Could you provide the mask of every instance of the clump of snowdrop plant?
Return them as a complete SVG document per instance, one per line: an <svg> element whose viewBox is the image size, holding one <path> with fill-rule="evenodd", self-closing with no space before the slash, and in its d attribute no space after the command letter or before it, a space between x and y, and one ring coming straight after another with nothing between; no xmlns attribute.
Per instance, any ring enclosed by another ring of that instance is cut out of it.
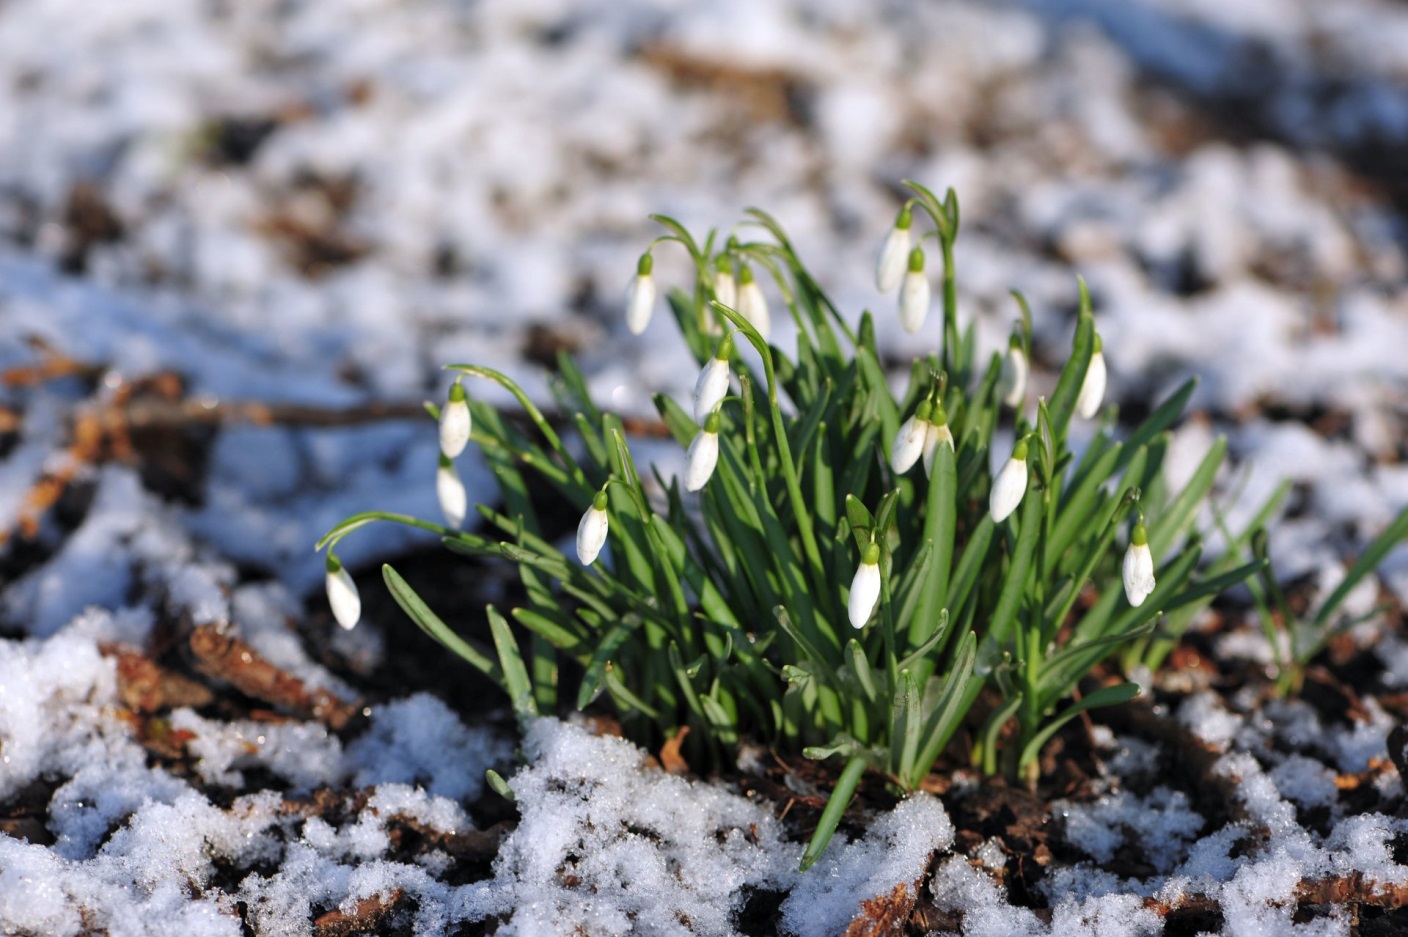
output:
<svg viewBox="0 0 1408 937"><path fill-rule="evenodd" d="M1219 441L1182 490L1170 490L1162 473L1171 428L1193 393L1190 380L1125 436L1109 415L1086 430L1079 452L1067 442L1073 421L1098 418L1106 383L1103 354L1084 285L1068 356L1051 392L1028 407L1031 313L1022 297L1010 347L980 357L972 323L959 323L952 251L960 220L957 200L911 183L912 192L880 254L876 281L894 291L907 327L921 330L931 297L923 245L935 241L942 315L933 353L913 363L906 392L892 393L870 313L848 314L834 308L773 218L757 210L721 244L712 232L702 243L673 220L657 216L666 232L642 255L627 301L627 327L640 333L654 304L653 251L684 250L697 275L668 296L680 333L702 368L691 403L655 398L664 425L688 455L682 479L641 473L621 419L597 407L570 358L561 357L554 387L558 416L550 421L508 376L476 364L454 364L457 382L439 416L446 460L462 435L479 446L500 484L497 492L480 492L481 532L376 511L350 518L326 535L330 596L338 622L348 626L357 616L334 548L340 539L370 521L390 520L434 530L457 553L505 558L519 566L524 598L508 615L487 609L492 648L459 636L387 565L383 576L399 604L422 629L503 685L521 716L557 709L557 668L568 663L580 672L579 708L605 697L633 738L654 745L688 727L691 763L700 770L727 760L741 737L845 764L803 863L816 861L867 768L913 790L966 726L964 753L983 769L1034 782L1041 748L1064 724L1085 710L1129 700L1139 688L1093 669L1116 654L1132 665L1152 661L1211 597L1266 565L1261 556L1203 571L1193 523L1226 450ZM496 382L516 396L525 418L512 420L474 400L461 415L460 379ZM579 510L575 557L558 545L571 521L545 517L533 494L547 486ZM768 344L768 292L797 326L794 353ZM996 450L999 430L1016 440L1009 452ZM577 440L566 444L553 425L569 425ZM985 688L997 705L973 706Z"/></svg>

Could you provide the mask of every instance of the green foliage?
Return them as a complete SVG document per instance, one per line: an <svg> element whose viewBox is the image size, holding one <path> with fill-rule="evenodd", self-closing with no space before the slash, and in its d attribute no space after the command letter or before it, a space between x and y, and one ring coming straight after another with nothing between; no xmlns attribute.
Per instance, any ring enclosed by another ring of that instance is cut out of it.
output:
<svg viewBox="0 0 1408 937"><path fill-rule="evenodd" d="M958 329L952 246L960 224L957 200L914 185L913 215L928 215L942 262L940 350L914 363L905 393L891 392L868 312L854 327L833 307L774 220L756 209L717 252L713 233L702 244L669 218L657 218L668 232L651 247L682 245L698 270L693 283L668 297L683 340L703 367L718 351L737 382L701 425L687 409L665 396L655 398L661 419L679 445L706 454L717 429L717 461L696 495L634 464L622 420L597 408L571 359L562 358L552 393L581 442L570 449L522 389L498 372L472 364L451 365L460 375L497 382L518 397L529 430L472 401L473 434L499 481L499 509L480 507L485 533L468 533L382 513L348 519L319 544L327 547L372 518L409 522L439 531L450 550L516 563L527 600L510 615L529 637L524 652L505 617L489 609L493 648L482 648L452 633L389 567L385 580L401 606L427 634L504 686L522 717L552 707L558 662L572 662L582 675L576 706L607 698L631 736L654 745L688 725L694 757L724 761L742 736L816 758L839 756L847 763L805 862L820 855L864 769L885 772L906 790L917 787L989 688L998 700L984 724L974 726L974 762L1032 780L1041 748L1066 721L1091 708L1121 702L1138 692L1133 683L1115 683L1077 697L1078 683L1112 653L1134 662L1160 660L1169 635L1152 633L1161 616L1180 628L1219 591L1265 568L1264 556L1200 570L1201 542L1191 529L1226 449L1220 441L1184 489L1170 492L1162 472L1170 431L1192 395L1192 381L1176 391L1123 440L1107 418L1077 456L1068 443L1070 427L1092 399L1086 373L1105 367L1085 286L1070 354L1050 397L1011 411L1002 355L980 361L972 328ZM588 567L548 542L533 493L548 488L583 513L605 492L608 553ZM771 345L742 311L716 302L729 270L752 268L778 291L798 333L794 357ZM1122 549L1135 522L1147 525L1155 575L1148 597L1133 607L1120 587ZM994 441L1005 426L1017 441L1014 470L995 495ZM918 425L926 468L891 464L896 437ZM1012 353L1030 356L1030 314L1022 297ZM641 265L633 295L654 296L649 265ZM703 455L686 477L702 476Z"/></svg>

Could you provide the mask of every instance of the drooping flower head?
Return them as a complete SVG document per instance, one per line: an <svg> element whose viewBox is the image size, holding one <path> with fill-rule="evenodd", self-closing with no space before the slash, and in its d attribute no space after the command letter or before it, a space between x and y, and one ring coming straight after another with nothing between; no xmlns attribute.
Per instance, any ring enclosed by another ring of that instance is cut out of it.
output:
<svg viewBox="0 0 1408 937"><path fill-rule="evenodd" d="M579 560L583 565L591 565L597 558L606 541L609 528L609 516L607 512L607 495L604 489L595 493L591 505L580 520L576 536L576 549Z"/></svg>
<svg viewBox="0 0 1408 937"><path fill-rule="evenodd" d="M1125 594L1131 606L1139 607L1154 590L1156 584L1155 580L1152 554L1148 542L1147 531L1142 519L1134 529L1129 546L1124 557L1122 567L1122 577Z"/></svg>
<svg viewBox="0 0 1408 937"><path fill-rule="evenodd" d="M687 451L684 483L687 491L694 492L703 488L712 475L717 463L719 442L718 435L721 419L719 411L715 408L707 417L701 430L694 437Z"/></svg>
<svg viewBox="0 0 1408 937"><path fill-rule="evenodd" d="M879 567L880 550L878 544L871 542L866 547L852 582L848 602L848 616L853 628L862 629L872 616L880 598L881 590L881 575Z"/></svg>
<svg viewBox="0 0 1408 937"><path fill-rule="evenodd" d="M437 497L446 522L446 526L452 529L460 529L467 513L467 492L455 468L454 462L443 453L440 454L436 482Z"/></svg>
<svg viewBox="0 0 1408 937"><path fill-rule="evenodd" d="M955 446L953 436L948 424L945 410L941 403L936 403L933 407L923 446L923 463L926 476L931 476L936 452L939 445L946 445L951 451Z"/></svg>
<svg viewBox="0 0 1408 937"><path fill-rule="evenodd" d="M910 334L919 331L928 315L931 299L931 289L924 271L925 258L922 249L916 246L909 253L907 270L902 281L899 300L899 313L901 324Z"/></svg>
<svg viewBox="0 0 1408 937"><path fill-rule="evenodd" d="M744 263L740 268L738 282L737 312L749 322L766 342L770 338L770 314L766 298L750 267Z"/></svg>
<svg viewBox="0 0 1408 937"><path fill-rule="evenodd" d="M915 412L901 426L892 444L890 455L891 467L896 474L902 474L908 471L920 458L924 451L927 432L929 428L929 417L931 410L931 405L927 399L920 402Z"/></svg>
<svg viewBox="0 0 1408 937"><path fill-rule="evenodd" d="M1004 404L1012 408L1020 408L1025 399L1029 368L1029 362L1018 335L1014 334L1010 339L1008 348L1003 360L999 380L999 393Z"/></svg>
<svg viewBox="0 0 1408 937"><path fill-rule="evenodd" d="M1028 467L1027 463L1028 449L1027 439L1023 437L1017 441L1012 454L1000 471L993 484L990 495L990 512L994 522L1000 522L1005 519L1017 508L1026 492L1028 477Z"/></svg>
<svg viewBox="0 0 1408 937"><path fill-rule="evenodd" d="M325 585L330 607L335 619L342 628L350 630L359 622L361 611L361 603L358 590L354 582L337 557L329 550L325 564Z"/></svg>
<svg viewBox="0 0 1408 937"><path fill-rule="evenodd" d="M461 454L466 447L471 433L471 416L465 391L459 379L450 386L447 402L440 412L439 427L440 450L446 456L453 459Z"/></svg>
<svg viewBox="0 0 1408 937"><path fill-rule="evenodd" d="M737 308L738 299L737 282L734 277L732 261L728 253L721 253L716 257L712 285L715 300L722 305L733 309Z"/></svg>
<svg viewBox="0 0 1408 937"><path fill-rule="evenodd" d="M730 369L729 362L733 346L731 332L721 340L713 356L706 362L697 379L693 393L694 413L696 421L702 425L710 414L728 393L730 381Z"/></svg>
<svg viewBox="0 0 1408 937"><path fill-rule="evenodd" d="M881 249L877 262L876 281L878 289L882 292L889 292L898 286L905 272L911 248L912 240L911 234L912 212L907 202L900 211L894 225L888 233Z"/></svg>
<svg viewBox="0 0 1408 937"><path fill-rule="evenodd" d="M653 267L653 259L650 252L643 253L638 262L637 272L628 289L626 321L629 331L633 334L641 334L647 327L651 318L655 301L655 286L652 273Z"/></svg>
<svg viewBox="0 0 1408 937"><path fill-rule="evenodd" d="M1092 354L1087 371L1081 386L1076 403L1076 412L1084 419L1090 419L1099 411L1106 388L1107 378L1107 371L1102 349L1102 340L1098 334L1094 336Z"/></svg>

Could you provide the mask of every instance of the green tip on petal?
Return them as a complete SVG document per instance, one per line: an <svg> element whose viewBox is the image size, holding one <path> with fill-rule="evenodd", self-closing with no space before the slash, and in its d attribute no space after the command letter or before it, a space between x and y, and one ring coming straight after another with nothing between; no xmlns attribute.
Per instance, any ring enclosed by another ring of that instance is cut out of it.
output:
<svg viewBox="0 0 1408 937"><path fill-rule="evenodd" d="M916 247L911 250L908 260L908 270L912 273L920 273L924 271L925 257L922 248Z"/></svg>
<svg viewBox="0 0 1408 937"><path fill-rule="evenodd" d="M639 276L650 276L653 269L653 258L650 252L643 253L638 261L637 272Z"/></svg>
<svg viewBox="0 0 1408 937"><path fill-rule="evenodd" d="M335 554L329 552L326 557L325 564L326 572L330 574L337 574L342 568L342 564Z"/></svg>
<svg viewBox="0 0 1408 937"><path fill-rule="evenodd" d="M1132 539L1133 546L1144 546L1148 544L1148 539L1146 527L1141 523L1134 528Z"/></svg>
<svg viewBox="0 0 1408 937"><path fill-rule="evenodd" d="M905 203L898 214L895 224L895 228L902 230L906 230L910 228L912 223L912 211L909 203Z"/></svg>
<svg viewBox="0 0 1408 937"><path fill-rule="evenodd" d="M730 330L720 342L714 354L714 359L722 361L728 361L733 353L733 334Z"/></svg>
<svg viewBox="0 0 1408 937"><path fill-rule="evenodd" d="M451 386L449 390L448 399L451 403L460 403L466 401L466 393L459 379L457 379Z"/></svg>
<svg viewBox="0 0 1408 937"><path fill-rule="evenodd" d="M1025 461L1028 456L1028 445L1026 437L1017 441L1013 449L1012 458L1021 461Z"/></svg>
<svg viewBox="0 0 1408 937"><path fill-rule="evenodd" d="M862 556L862 563L866 565L877 565L880 558L880 548L877 543L871 542L866 547Z"/></svg>
<svg viewBox="0 0 1408 937"><path fill-rule="evenodd" d="M592 506L595 510L601 511L605 511L608 503L608 497L604 488L601 490L597 491L593 497Z"/></svg>
<svg viewBox="0 0 1408 937"><path fill-rule="evenodd" d="M715 411L710 412L705 421L703 431L715 434L719 433L721 422L721 417L718 409L713 410Z"/></svg>
<svg viewBox="0 0 1408 937"><path fill-rule="evenodd" d="M738 280L740 284L746 284L754 282L754 276L750 267L746 264L741 266L738 275Z"/></svg>

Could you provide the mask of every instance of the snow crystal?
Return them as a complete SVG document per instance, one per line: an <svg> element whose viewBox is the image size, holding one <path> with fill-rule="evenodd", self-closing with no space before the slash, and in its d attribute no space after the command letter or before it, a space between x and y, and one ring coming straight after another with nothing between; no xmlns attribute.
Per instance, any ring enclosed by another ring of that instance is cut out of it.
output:
<svg viewBox="0 0 1408 937"><path fill-rule="evenodd" d="M507 742L486 728L466 728L444 703L429 694L421 693L372 708L370 728L348 746L347 759L355 768L354 784L368 786L390 782L422 784L431 794L456 800L473 800L481 794L486 769L504 765L511 753Z"/></svg>
<svg viewBox="0 0 1408 937"><path fill-rule="evenodd" d="M1089 803L1055 802L1052 807L1064 820L1067 840L1101 863L1110 861L1119 847L1127 841L1137 846L1141 856L1152 864L1158 872L1167 872L1176 864L1186 845L1203 827L1204 819L1191 808L1186 794L1161 786L1142 797L1121 789Z"/></svg>

